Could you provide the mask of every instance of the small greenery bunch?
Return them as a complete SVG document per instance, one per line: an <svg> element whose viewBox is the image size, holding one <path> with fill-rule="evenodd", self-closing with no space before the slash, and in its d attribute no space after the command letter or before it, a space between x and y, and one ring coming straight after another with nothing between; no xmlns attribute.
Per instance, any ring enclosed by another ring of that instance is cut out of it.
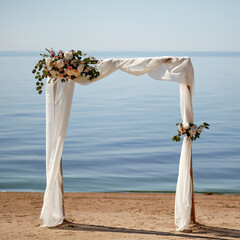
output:
<svg viewBox="0 0 240 240"><path fill-rule="evenodd" d="M195 140L200 137L200 135L205 127L205 129L209 129L209 124L205 122L199 126L196 125L191 123L179 123L175 124L178 126L178 134L173 137L172 140L173 141L179 142L181 140L181 136L185 134L186 136L190 137L192 141Z"/></svg>
<svg viewBox="0 0 240 240"><path fill-rule="evenodd" d="M100 75L96 67L98 61L93 57L89 56L85 53L79 50L75 52L74 50L64 52L61 50L56 53L51 49L46 49L47 53L40 54L43 58L38 62L32 71L33 74L35 74L36 84L36 89L40 95L42 92L42 87L44 86L43 79L49 77L55 80L59 79L63 82L70 80L74 80L76 78L80 76L84 76L90 81L96 78Z"/></svg>

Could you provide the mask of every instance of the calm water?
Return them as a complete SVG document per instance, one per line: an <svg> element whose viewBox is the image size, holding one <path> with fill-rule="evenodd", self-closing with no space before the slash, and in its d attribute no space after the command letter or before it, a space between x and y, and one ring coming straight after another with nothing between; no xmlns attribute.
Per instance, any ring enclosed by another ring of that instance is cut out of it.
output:
<svg viewBox="0 0 240 240"><path fill-rule="evenodd" d="M66 191L92 192L113 191L175 191L181 143L174 143L170 140L176 132L175 122L181 122L179 106L179 84L154 80L146 76L134 77L122 72L117 72L112 75L100 81L88 86L76 85L69 125L63 155L64 187ZM98 58L117 57L163 56L167 55L182 56L190 55L195 71L195 90L194 105L195 123L201 123L206 120L212 127L193 145L194 182L196 191L202 192L206 191L230 193L240 193L240 58L240 53L164 53L140 52L116 53L110 52L104 53L91 53ZM45 97L43 93L40 97L35 90L35 82L31 70L38 60L38 53L30 52L22 52L14 53L0 52L0 191L44 191L45 187Z"/></svg>

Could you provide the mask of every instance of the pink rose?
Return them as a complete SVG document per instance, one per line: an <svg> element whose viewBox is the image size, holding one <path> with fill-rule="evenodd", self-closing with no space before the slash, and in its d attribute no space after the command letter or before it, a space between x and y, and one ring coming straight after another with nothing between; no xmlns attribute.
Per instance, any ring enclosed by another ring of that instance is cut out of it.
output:
<svg viewBox="0 0 240 240"><path fill-rule="evenodd" d="M70 66L68 66L68 70L72 70L72 67Z"/></svg>

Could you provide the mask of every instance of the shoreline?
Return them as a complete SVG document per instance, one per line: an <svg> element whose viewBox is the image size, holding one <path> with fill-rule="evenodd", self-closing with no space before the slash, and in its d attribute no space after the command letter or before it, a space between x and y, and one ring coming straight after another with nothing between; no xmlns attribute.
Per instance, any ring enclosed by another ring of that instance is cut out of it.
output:
<svg viewBox="0 0 240 240"><path fill-rule="evenodd" d="M195 203L197 224L189 226L189 229L183 232L176 232L176 227L174 224L174 206L175 194L171 193L79 193L71 193L67 192L64 194L66 221L60 226L52 228L44 228L40 227L42 222L39 218L43 201L43 193L19 192L0 192L0 227L1 235L0 239L82 239L87 240L94 239L109 239L113 240L126 239L138 240L143 239L149 240L153 239L184 239L188 238L201 239L237 239L240 235L240 195L222 195L216 194L208 195L195 193Z"/></svg>
<svg viewBox="0 0 240 240"><path fill-rule="evenodd" d="M68 191L64 191L64 193L127 193L128 194L132 193L155 194L174 194L177 192L173 191L115 191L117 192L112 191L106 192L108 191L98 192L86 192ZM211 195L234 195L239 196L240 194L240 192L221 192L201 191L194 191L194 194ZM12 191L2 190L0 193L43 193L46 191L18 191L14 190Z"/></svg>

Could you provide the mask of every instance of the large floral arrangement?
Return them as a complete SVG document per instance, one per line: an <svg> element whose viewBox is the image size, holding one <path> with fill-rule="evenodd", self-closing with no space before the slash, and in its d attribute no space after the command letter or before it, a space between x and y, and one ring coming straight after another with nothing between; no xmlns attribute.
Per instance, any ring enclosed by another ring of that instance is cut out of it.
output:
<svg viewBox="0 0 240 240"><path fill-rule="evenodd" d="M172 140L177 142L181 140L181 136L184 135L191 138L191 140L195 140L200 137L200 135L204 129L209 129L209 124L205 122L199 126L196 125L191 123L179 123L175 124L178 126L178 134L173 137Z"/></svg>
<svg viewBox="0 0 240 240"><path fill-rule="evenodd" d="M64 52L61 50L56 53L51 49L46 49L47 53L39 54L44 58L38 62L32 72L35 76L36 82L36 89L40 95L42 92L42 87L44 86L43 79L49 77L55 81L60 78L62 82L64 82L69 80L73 80L80 76L84 76L90 81L99 76L100 74L97 69L95 64L98 62L95 58L90 56L85 56L88 55L79 50L77 51L72 50Z"/></svg>

